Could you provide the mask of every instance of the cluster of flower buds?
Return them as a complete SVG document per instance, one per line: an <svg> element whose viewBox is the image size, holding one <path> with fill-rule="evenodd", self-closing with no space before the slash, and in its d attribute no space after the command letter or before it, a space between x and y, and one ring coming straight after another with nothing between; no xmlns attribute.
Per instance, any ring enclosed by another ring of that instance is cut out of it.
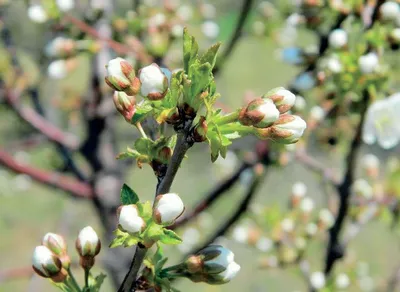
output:
<svg viewBox="0 0 400 292"><path fill-rule="evenodd" d="M115 91L113 99L115 105L117 109L125 119L129 123L136 111L136 95L140 93L140 95L152 101L159 100L165 97L168 89L169 81L165 70L154 63L139 70L137 77L134 69L130 63L124 59L120 58L111 59L106 67L108 73L105 79L106 83Z"/></svg>
<svg viewBox="0 0 400 292"><path fill-rule="evenodd" d="M101 247L101 243L99 239L97 234L92 227L88 226L80 231L77 239L75 244L77 252L80 256L80 264L84 270L90 270L93 266L95 262L95 256L99 254Z"/></svg>
<svg viewBox="0 0 400 292"><path fill-rule="evenodd" d="M263 96L252 101L239 112L239 121L242 125L249 126L253 126L255 129L255 134L262 139L272 139L282 143L288 144L297 142L302 135L306 127L305 121L298 116L286 114L293 106L296 100L296 96L289 91L283 88L276 88Z"/></svg>
<svg viewBox="0 0 400 292"><path fill-rule="evenodd" d="M234 261L234 256L233 252L219 245L211 245L201 250L196 254L188 257L183 264L184 268L183 270L184 275L194 282L205 282L209 284L223 284L232 280L240 270L240 266Z"/></svg>

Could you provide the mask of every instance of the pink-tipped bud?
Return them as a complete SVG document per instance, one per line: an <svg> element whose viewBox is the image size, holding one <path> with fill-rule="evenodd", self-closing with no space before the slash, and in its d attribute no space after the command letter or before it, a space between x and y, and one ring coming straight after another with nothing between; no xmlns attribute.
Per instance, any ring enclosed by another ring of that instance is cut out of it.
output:
<svg viewBox="0 0 400 292"><path fill-rule="evenodd" d="M269 126L278 120L280 114L274 102L270 99L257 98L250 102L247 106L240 111L239 116L239 122L244 125L249 126L253 126L259 128L264 128Z"/></svg>
<svg viewBox="0 0 400 292"><path fill-rule="evenodd" d="M146 227L146 225L144 221L139 215L138 210L136 205L130 204L132 205L125 205L121 206L118 210L119 216L119 225L122 230L132 234L136 234L142 232Z"/></svg>
<svg viewBox="0 0 400 292"><path fill-rule="evenodd" d="M159 100L163 99L167 92L168 88L168 78L157 64L154 63L139 70L139 77L141 85L141 95L151 100Z"/></svg>
<svg viewBox="0 0 400 292"><path fill-rule="evenodd" d="M139 79L135 77L135 73L134 69L130 63L125 60L121 58L115 58L110 61L106 66L107 71L108 75L105 78L106 83L113 89L117 91L124 91L127 95L133 96L137 94L140 88L140 84Z"/></svg>
<svg viewBox="0 0 400 292"><path fill-rule="evenodd" d="M37 246L34 251L32 261L32 265L33 269L39 276L47 278L51 278L55 282L62 282L66 279L67 275L66 271L62 268L62 264L60 259L49 249L45 246Z"/></svg>
<svg viewBox="0 0 400 292"><path fill-rule="evenodd" d="M100 251L101 247L101 243L99 239L97 234L91 226L87 226L81 230L76 241L76 248L80 257L81 255L80 262L81 266L88 271L94 264L94 258Z"/></svg>
<svg viewBox="0 0 400 292"><path fill-rule="evenodd" d="M115 91L113 97L113 101L116 108L120 114L124 117L127 122L130 122L136 110L136 100L135 96L132 96L128 95L124 92L119 91Z"/></svg>
<svg viewBox="0 0 400 292"><path fill-rule="evenodd" d="M53 233L47 233L44 237L41 244L45 246L61 259L62 264L65 269L68 269L70 265L70 258L67 253L67 247L65 239L61 236L57 234Z"/></svg>
<svg viewBox="0 0 400 292"><path fill-rule="evenodd" d="M272 100L278 109L281 114L285 113L291 109L295 103L296 99L296 96L291 92L282 87L281 87L274 89L269 92L265 95L264 94L263 98L267 98Z"/></svg>
<svg viewBox="0 0 400 292"><path fill-rule="evenodd" d="M257 129L256 135L261 139L271 139L277 142L286 144L290 144L295 143L300 139L304 132L307 126L304 120L298 116L286 114L284 114L279 117L278 121L271 126L267 128L263 129Z"/></svg>
<svg viewBox="0 0 400 292"><path fill-rule="evenodd" d="M184 211L184 205L181 199L177 194L173 193L166 193L168 194L157 195L155 205L153 211L153 217L154 221L158 224L167 225L167 226L173 224L176 219L181 216Z"/></svg>

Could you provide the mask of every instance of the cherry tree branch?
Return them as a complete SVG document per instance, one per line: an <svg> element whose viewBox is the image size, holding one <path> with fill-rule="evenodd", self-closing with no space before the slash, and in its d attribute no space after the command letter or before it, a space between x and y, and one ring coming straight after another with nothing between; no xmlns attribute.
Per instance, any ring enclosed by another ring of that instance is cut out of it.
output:
<svg viewBox="0 0 400 292"><path fill-rule="evenodd" d="M49 186L55 187L67 192L76 197L85 198L93 198L93 191L91 187L87 184L71 178L65 176L61 174L40 169L30 166L19 163L15 160L12 156L2 149L0 149L0 165L4 165L14 172L29 175L33 179L39 182Z"/></svg>

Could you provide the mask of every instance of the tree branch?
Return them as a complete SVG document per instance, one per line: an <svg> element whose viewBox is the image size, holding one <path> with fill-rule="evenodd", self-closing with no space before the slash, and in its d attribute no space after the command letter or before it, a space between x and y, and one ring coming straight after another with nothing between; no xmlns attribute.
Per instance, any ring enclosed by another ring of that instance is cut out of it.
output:
<svg viewBox="0 0 400 292"><path fill-rule="evenodd" d="M93 191L91 187L87 184L70 178L58 173L48 171L39 169L26 165L21 164L17 162L14 158L2 149L0 149L0 165L6 166L11 170L17 173L20 173L28 175L33 179L43 184L58 188L71 194L76 197L87 198L93 198Z"/></svg>

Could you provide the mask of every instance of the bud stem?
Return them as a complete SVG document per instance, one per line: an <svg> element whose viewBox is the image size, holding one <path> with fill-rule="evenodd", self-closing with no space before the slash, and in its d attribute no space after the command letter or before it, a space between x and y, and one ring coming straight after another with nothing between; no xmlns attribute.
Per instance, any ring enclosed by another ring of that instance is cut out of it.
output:
<svg viewBox="0 0 400 292"><path fill-rule="evenodd" d="M142 136L142 137L147 139L147 136L142 127L140 122L136 123L135 125Z"/></svg>
<svg viewBox="0 0 400 292"><path fill-rule="evenodd" d="M216 124L218 125L222 125L235 122L238 121L239 114L239 110L236 111L231 113L230 113L224 116L223 116L215 121Z"/></svg>
<svg viewBox="0 0 400 292"><path fill-rule="evenodd" d="M233 132L237 132L242 135L254 134L254 129L253 127L245 126L237 123L235 124L224 125L218 129L223 133L221 134L228 134Z"/></svg>
<svg viewBox="0 0 400 292"><path fill-rule="evenodd" d="M85 288L89 288L89 269L85 269L84 271L85 287Z"/></svg>
<svg viewBox="0 0 400 292"><path fill-rule="evenodd" d="M76 291L80 292L81 290L78 283L77 282L70 268L67 271L68 273L70 282L72 287L71 288L75 291Z"/></svg>

